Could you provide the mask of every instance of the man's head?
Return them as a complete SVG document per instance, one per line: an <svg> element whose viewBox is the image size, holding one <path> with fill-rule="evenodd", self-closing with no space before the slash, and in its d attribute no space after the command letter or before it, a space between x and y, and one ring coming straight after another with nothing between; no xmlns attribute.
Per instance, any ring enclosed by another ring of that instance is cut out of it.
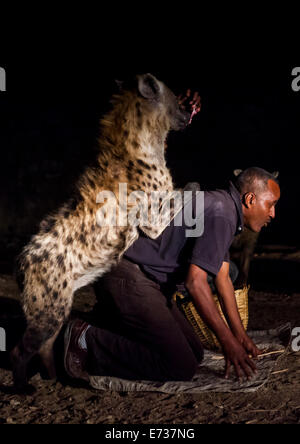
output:
<svg viewBox="0 0 300 444"><path fill-rule="evenodd" d="M255 167L251 167L241 172L237 177L235 184L236 187L240 193L245 226L251 230L256 232L260 231L262 227L267 225L275 216L275 207L280 197L280 188L275 174L272 174L263 169Z"/></svg>

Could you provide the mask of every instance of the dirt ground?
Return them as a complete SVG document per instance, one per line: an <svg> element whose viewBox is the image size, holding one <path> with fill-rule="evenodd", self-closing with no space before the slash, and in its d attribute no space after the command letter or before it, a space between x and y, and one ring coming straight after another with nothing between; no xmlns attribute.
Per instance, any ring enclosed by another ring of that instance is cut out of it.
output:
<svg viewBox="0 0 300 444"><path fill-rule="evenodd" d="M300 423L300 352L290 351L278 361L274 370L279 372L271 375L266 385L255 393L211 393L170 395L156 392L101 392L84 385L77 386L62 378L55 382L43 379L38 372L31 380L38 390L31 396L18 396L0 392L0 424L27 423L61 423L148 424L250 423ZM300 326L300 303L299 252L284 252L270 248L257 254L252 263L250 279L251 287L249 298L250 329L262 329L273 328L290 321L292 327ZM16 331L22 329L18 306L19 292L12 274L0 274L0 318ZM92 287L87 287L76 292L73 310L73 317L79 312L89 312L95 303L95 296ZM7 358L7 353L0 352L0 383L1 387L12 384L12 376Z"/></svg>

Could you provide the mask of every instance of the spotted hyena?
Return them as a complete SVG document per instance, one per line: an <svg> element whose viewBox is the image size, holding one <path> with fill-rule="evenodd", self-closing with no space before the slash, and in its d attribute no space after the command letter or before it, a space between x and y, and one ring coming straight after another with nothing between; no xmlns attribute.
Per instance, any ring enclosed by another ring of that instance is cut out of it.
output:
<svg viewBox="0 0 300 444"><path fill-rule="evenodd" d="M113 96L111 109L101 120L101 135L99 139L99 151L96 161L96 166L87 168L78 181L76 195L41 223L39 233L33 236L18 258L19 274L22 278L22 303L27 322L27 328L20 342L11 353L15 387L20 391L32 388L27 384L26 370L28 362L35 354L39 353L51 377L55 376L52 347L55 339L70 313L74 290L90 283L108 271L121 257L124 252L138 238L138 229L134 226L98 226L96 213L99 208L97 197L102 190L112 191L118 199L119 183L126 183L128 193L137 190L142 190L148 193L154 190L173 190L172 179L165 160L165 140L169 131L183 129L188 123L190 115L181 108L175 95L160 81L150 74L136 76L131 84L123 87L119 94ZM160 233L154 228L149 227L144 230L154 239Z"/></svg>

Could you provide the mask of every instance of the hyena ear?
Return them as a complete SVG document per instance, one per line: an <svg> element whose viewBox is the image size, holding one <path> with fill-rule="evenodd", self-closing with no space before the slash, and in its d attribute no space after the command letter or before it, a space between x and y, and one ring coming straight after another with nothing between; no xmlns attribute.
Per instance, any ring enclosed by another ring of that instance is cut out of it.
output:
<svg viewBox="0 0 300 444"><path fill-rule="evenodd" d="M275 177L273 178L278 178L279 174L279 171L275 171L271 174Z"/></svg>
<svg viewBox="0 0 300 444"><path fill-rule="evenodd" d="M241 169L235 169L234 171L233 169L233 173L236 177L237 176L242 173L243 170Z"/></svg>
<svg viewBox="0 0 300 444"><path fill-rule="evenodd" d="M140 93L144 98L154 100L159 98L161 90L161 87L159 82L153 75L148 73L148 74L139 75L137 78L138 80L138 90Z"/></svg>
<svg viewBox="0 0 300 444"><path fill-rule="evenodd" d="M124 86L124 81L123 81L116 79L115 78L115 83L117 87L120 91L122 91Z"/></svg>

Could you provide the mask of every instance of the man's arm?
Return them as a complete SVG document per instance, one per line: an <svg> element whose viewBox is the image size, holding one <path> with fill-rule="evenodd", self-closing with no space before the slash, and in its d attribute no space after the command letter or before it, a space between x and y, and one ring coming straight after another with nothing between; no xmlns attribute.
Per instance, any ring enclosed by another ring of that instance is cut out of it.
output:
<svg viewBox="0 0 300 444"><path fill-rule="evenodd" d="M251 354L253 357L257 357L261 352L256 346L246 333L241 320L237 305L233 285L229 273L229 263L224 261L220 270L215 279L215 283L218 295L221 299L221 302L224 309L223 311L231 330L233 334L236 338L243 346L247 352Z"/></svg>
<svg viewBox="0 0 300 444"><path fill-rule="evenodd" d="M248 378L252 377L252 372L256 372L256 367L254 363L247 354L243 346L238 341L230 330L226 325L221 316L213 299L213 296L209 285L207 281L207 272L196 265L192 264L191 263L185 283L185 285L191 296L198 311L203 319L214 332L221 343L226 361L226 368L225 377L229 377L230 367L233 363L237 375L240 379L243 375L243 371Z"/></svg>

